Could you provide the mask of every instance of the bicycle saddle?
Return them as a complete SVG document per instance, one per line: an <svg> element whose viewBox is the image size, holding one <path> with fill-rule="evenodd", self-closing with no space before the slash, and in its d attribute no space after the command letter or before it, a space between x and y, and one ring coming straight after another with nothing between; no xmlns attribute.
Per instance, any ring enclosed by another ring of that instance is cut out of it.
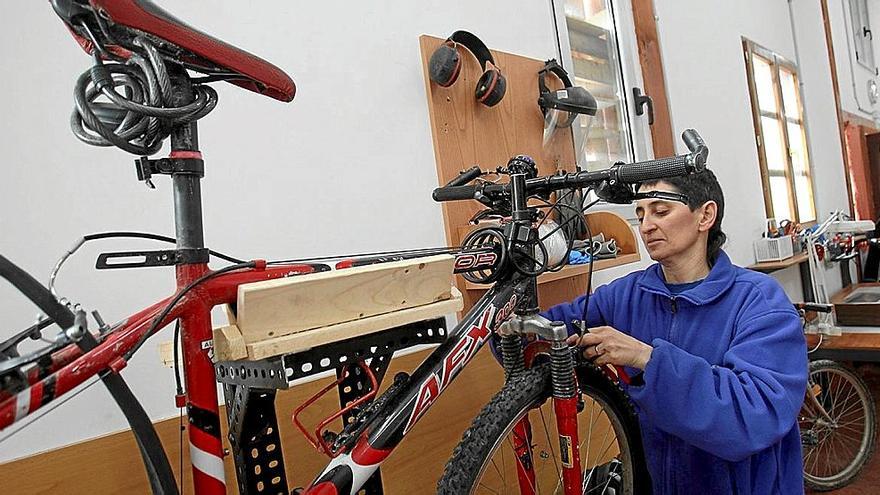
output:
<svg viewBox="0 0 880 495"><path fill-rule="evenodd" d="M94 51L94 37L112 53L123 58L137 48L132 42L136 36L146 34L151 40L158 43L162 54L180 62L190 69L211 75L222 74L227 81L244 88L286 102L291 101L295 94L295 85L291 77L274 65L258 57L206 34L188 25L149 0L50 0L52 6L68 27L78 42L88 54Z"/></svg>

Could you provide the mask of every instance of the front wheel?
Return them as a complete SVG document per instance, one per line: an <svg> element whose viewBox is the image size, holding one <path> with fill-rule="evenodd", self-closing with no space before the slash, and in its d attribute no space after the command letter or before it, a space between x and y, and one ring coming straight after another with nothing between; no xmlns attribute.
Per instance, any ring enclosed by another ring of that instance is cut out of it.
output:
<svg viewBox="0 0 880 495"><path fill-rule="evenodd" d="M562 465L552 400L547 400L551 394L550 370L548 365L540 365L511 378L477 416L454 451L438 484L438 494L563 494ZM594 365L584 365L577 368L578 384L583 404L578 413L579 449L583 472L584 494L628 495L650 493L650 479L645 465L638 424L631 405L622 390ZM533 465L534 477L533 482L521 472L523 463Z"/></svg>
<svg viewBox="0 0 880 495"><path fill-rule="evenodd" d="M833 361L818 360L810 363L810 370L807 395L799 416L799 423L803 448L805 485L816 491L836 490L852 482L870 458L874 448L875 422L875 409L873 396L864 381L852 371Z"/></svg>

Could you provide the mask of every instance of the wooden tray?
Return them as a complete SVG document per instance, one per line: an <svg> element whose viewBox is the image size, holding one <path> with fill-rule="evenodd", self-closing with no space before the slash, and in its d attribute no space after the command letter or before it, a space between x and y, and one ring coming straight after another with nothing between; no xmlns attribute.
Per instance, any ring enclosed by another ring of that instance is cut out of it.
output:
<svg viewBox="0 0 880 495"><path fill-rule="evenodd" d="M880 283L860 283L851 285L832 296L831 301L834 305L837 324L841 325L860 326L880 326L880 302L859 302L858 298L853 299L859 289L880 290Z"/></svg>
<svg viewBox="0 0 880 495"><path fill-rule="evenodd" d="M233 324L214 330L214 351L216 361L245 360L257 360L278 355L302 351L313 347L369 334L415 322L431 319L460 311L463 306L462 294L450 285L451 298L445 300L395 311L299 332L250 343L246 343L237 325Z"/></svg>
<svg viewBox="0 0 880 495"><path fill-rule="evenodd" d="M394 262L384 263L241 285L238 290L236 324L245 343L252 343L304 331L338 324L425 305L453 298L451 292L454 257L450 255L438 255Z"/></svg>

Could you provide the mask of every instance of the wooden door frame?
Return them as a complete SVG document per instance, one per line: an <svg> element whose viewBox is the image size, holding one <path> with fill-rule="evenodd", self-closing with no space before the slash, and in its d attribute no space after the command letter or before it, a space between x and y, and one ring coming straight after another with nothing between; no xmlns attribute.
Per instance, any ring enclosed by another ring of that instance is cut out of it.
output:
<svg viewBox="0 0 880 495"><path fill-rule="evenodd" d="M668 102L662 58L660 50L656 19L653 0L631 0L636 38L644 86L644 93L648 95L653 99L654 114L654 123L651 127L651 133L654 157L660 157L671 156L675 154L674 141Z"/></svg>
<svg viewBox="0 0 880 495"><path fill-rule="evenodd" d="M827 49L830 67L834 97L835 106L838 123L839 138L840 142L844 169L844 173L847 192L850 217L854 217L855 213L853 192L849 172L850 168L848 158L844 126L845 122L842 112L840 100L840 94L836 62L833 46L829 13L828 4L827 0L820 0Z"/></svg>

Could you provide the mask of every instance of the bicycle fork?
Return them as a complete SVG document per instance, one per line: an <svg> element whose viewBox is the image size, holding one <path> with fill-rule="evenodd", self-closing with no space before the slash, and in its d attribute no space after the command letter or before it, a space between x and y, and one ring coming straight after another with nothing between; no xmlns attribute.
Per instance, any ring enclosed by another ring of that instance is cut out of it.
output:
<svg viewBox="0 0 880 495"><path fill-rule="evenodd" d="M568 334L566 327L563 322L553 322L539 315L529 315L523 316L515 314L501 325L498 331L502 338L502 348L505 371L508 377L522 371L525 367L522 352L521 337L532 333L550 342L552 393L553 406L557 421L558 443L562 468L562 479L565 494L583 494L583 483L580 457L577 419L578 407L578 397L575 379L573 355L566 341ZM517 469L522 495L534 495L535 480L534 465L531 458L531 430L527 415L514 427L514 448L518 458Z"/></svg>

